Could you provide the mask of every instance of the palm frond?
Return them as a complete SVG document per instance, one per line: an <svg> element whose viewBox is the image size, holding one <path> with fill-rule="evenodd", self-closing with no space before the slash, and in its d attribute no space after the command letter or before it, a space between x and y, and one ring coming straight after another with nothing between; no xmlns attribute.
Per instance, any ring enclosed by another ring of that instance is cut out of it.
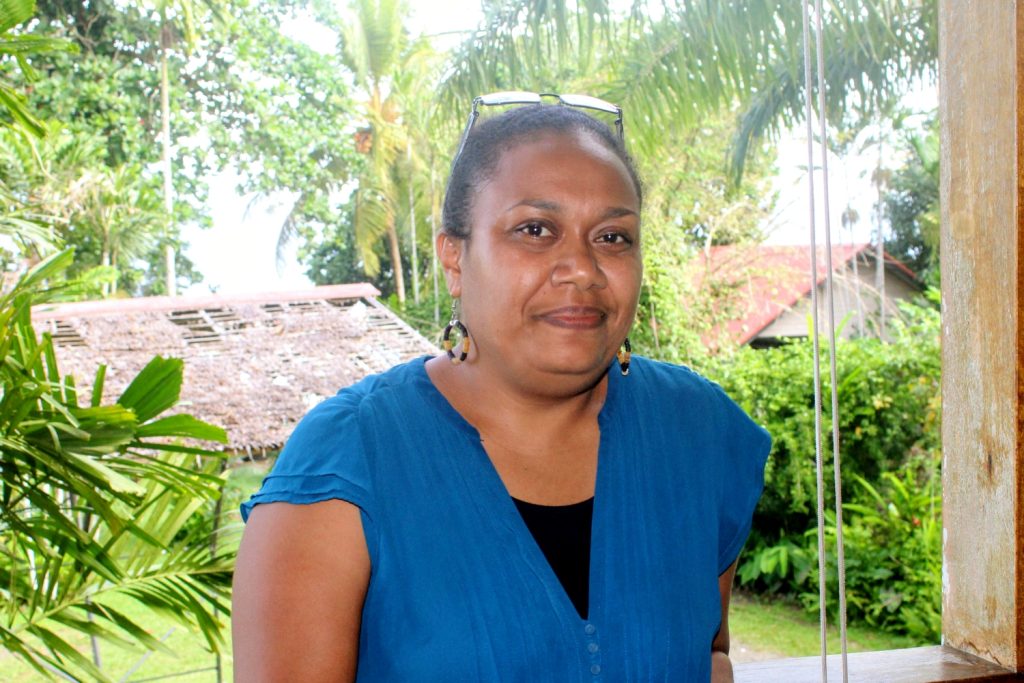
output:
<svg viewBox="0 0 1024 683"><path fill-rule="evenodd" d="M454 53L439 93L444 110L464 112L473 96L493 90L557 90L568 82L589 83L592 94L620 104L624 108L629 141L647 155L672 131L695 125L704 117L743 101L748 103L732 164L737 176L753 141L778 130L800 111L803 90L801 9L799 3L777 0L737 0L729 1L683 0L651 10L651 4L637 0L627 20L614 18L593 3L534 0L487 5L484 25ZM930 70L936 59L936 3L931 0L830 0L824 20L829 108L839 109L854 94L865 102L876 102L907 90L914 79ZM604 83L591 81L576 66L594 64L593 70L612 74ZM564 20L574 10L578 19L575 23ZM446 117L454 127L462 115ZM575 58L566 59L567 48Z"/></svg>
<svg viewBox="0 0 1024 683"><path fill-rule="evenodd" d="M0 0L0 34L7 31L16 26L29 20L33 15L35 11L35 0Z"/></svg>
<svg viewBox="0 0 1024 683"><path fill-rule="evenodd" d="M823 29L826 113L833 122L842 121L852 95L861 108L879 110L923 76L934 75L937 56L937 3L927 1L877 0L865 3L848 0L832 0L823 19ZM742 173L748 148L759 139L777 134L780 129L803 119L803 100L805 89L803 71L795 67L802 62L802 44L790 40L772 62L765 65L762 78L751 86L736 135L731 162L733 177L738 178Z"/></svg>
<svg viewBox="0 0 1024 683"><path fill-rule="evenodd" d="M3 597L0 644L45 675L54 670L79 679L108 680L77 648L67 631L96 637L123 647L162 647L141 625L118 609L125 597L202 632L212 650L222 648L223 615L227 614L233 554L213 550L209 530L193 522L219 495L223 482L221 457L207 449L181 444L180 439L226 442L225 431L186 415L161 416L177 402L183 375L182 361L157 357L133 380L114 405L102 405L102 369L88 406L81 406L74 381L61 375L50 337L37 337L31 323L32 300L69 264L71 252L60 252L28 271L13 290L0 296L0 490L0 593Z"/></svg>

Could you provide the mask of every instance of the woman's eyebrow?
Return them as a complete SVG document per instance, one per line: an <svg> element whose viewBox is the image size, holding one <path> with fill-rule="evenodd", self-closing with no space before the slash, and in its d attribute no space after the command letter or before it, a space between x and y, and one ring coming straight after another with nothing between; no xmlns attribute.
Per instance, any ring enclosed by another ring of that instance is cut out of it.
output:
<svg viewBox="0 0 1024 683"><path fill-rule="evenodd" d="M603 219L617 218L627 216L636 216L638 215L636 211L625 207L608 207L602 216Z"/></svg>
<svg viewBox="0 0 1024 683"><path fill-rule="evenodd" d="M509 206L506 210L507 212L521 206L528 206L542 210L554 212L560 212L562 208L560 204L549 200L537 199L524 199ZM638 216L636 211L626 207L609 207L602 214L602 220L627 216Z"/></svg>
<svg viewBox="0 0 1024 683"><path fill-rule="evenodd" d="M536 199L524 199L509 206L506 210L507 212L521 206L528 206L539 209L555 212L559 212L562 206L557 203L548 200Z"/></svg>

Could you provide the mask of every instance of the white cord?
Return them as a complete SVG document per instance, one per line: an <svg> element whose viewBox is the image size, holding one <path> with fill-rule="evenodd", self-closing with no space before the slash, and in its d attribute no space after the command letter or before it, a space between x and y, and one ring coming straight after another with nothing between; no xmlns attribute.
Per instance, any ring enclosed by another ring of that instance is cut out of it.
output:
<svg viewBox="0 0 1024 683"><path fill-rule="evenodd" d="M833 272L828 177L827 121L824 92L825 85L824 68L823 18L822 0L815 0L816 21L815 26L819 120L820 124L822 182L825 231L826 285L830 372L832 437L836 515L836 531L840 613L841 662L843 682L848 683L846 598L845 591L845 555L844 551L839 426ZM805 85L805 113L807 132L810 225L812 329L814 373L815 437L819 587L819 610L822 683L827 683L827 602L824 522L824 488L822 438L822 403L821 396L819 314L817 283L816 215L814 185L813 117L810 42L809 0L802 1Z"/></svg>
<svg viewBox="0 0 1024 683"><path fill-rule="evenodd" d="M816 0L815 6L816 12L817 77L823 183L823 202L825 226L826 256L826 298L828 306L828 320L833 456L835 499L836 531L841 655L841 666L843 683L848 683L847 612L844 540L843 533L842 488L839 431L839 412L836 349L836 334L828 177L828 165L827 120L825 106L824 44L822 0ZM877 268L882 268L883 264L879 263Z"/></svg>
<svg viewBox="0 0 1024 683"><path fill-rule="evenodd" d="M812 330L814 368L813 372L815 423L815 449L817 508L817 538L819 581L819 610L821 677L822 683L827 683L827 635L826 580L824 524L824 486L822 448L822 410L820 368L820 350L817 281L816 225L815 208L813 130L812 122L813 110L811 87L811 62L808 0L801 0L802 8L804 55L805 113L807 136L810 241Z"/></svg>

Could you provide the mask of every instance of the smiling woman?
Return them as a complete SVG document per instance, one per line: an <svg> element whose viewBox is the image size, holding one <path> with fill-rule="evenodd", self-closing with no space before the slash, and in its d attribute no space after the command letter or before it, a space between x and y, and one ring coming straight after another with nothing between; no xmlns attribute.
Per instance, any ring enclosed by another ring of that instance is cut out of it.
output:
<svg viewBox="0 0 1024 683"><path fill-rule="evenodd" d="M641 280L639 200L624 164L602 144L583 133L545 133L506 152L489 179L478 188L471 212L472 236L464 239L444 232L438 238L438 252L453 296L459 298L477 350L478 364L531 394L573 396L594 382L627 335L635 315ZM454 370L441 364L437 373L441 380Z"/></svg>
<svg viewBox="0 0 1024 683"><path fill-rule="evenodd" d="M475 126L472 118L453 166L437 248L451 294L462 304L454 323L472 340L463 363L452 364L444 354L403 365L344 390L312 411L299 425L261 489L242 509L248 521L236 572L234 624L235 664L238 680L730 681L728 605L733 573L761 488L770 439L715 385L686 369L634 357L628 374L614 362L634 319L642 280L641 225L642 188L619 135L572 104L593 99L562 97L558 103L517 107Z"/></svg>

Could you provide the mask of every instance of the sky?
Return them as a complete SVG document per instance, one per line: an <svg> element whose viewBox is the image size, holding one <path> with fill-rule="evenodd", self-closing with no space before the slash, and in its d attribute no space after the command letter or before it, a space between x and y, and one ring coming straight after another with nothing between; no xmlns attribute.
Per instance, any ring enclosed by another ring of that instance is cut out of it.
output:
<svg viewBox="0 0 1024 683"><path fill-rule="evenodd" d="M186 252L205 279L185 293L204 294L212 292L227 294L300 289L311 285L295 255L297 244L293 240L280 264L276 255L279 230L294 198L284 193L253 202L253 195L240 195L235 191L239 179L231 173L222 173L208 179L212 227L207 229L191 226L183 228L183 237L190 244ZM442 47L445 41L459 41L458 31L473 30L482 18L479 0L446 0L443 4L427 0L414 0L410 3L412 12L411 27L414 32L436 36ZM300 36L316 48L326 52L333 50L333 36L328 29L318 29L314 22L297 21L285 28L293 35Z"/></svg>
<svg viewBox="0 0 1024 683"><path fill-rule="evenodd" d="M294 198L284 193L253 202L253 195L243 196L236 193L237 177L227 172L209 178L212 225L208 230L189 225L182 233L189 246L186 253L205 279L185 293L200 294L215 292L224 294L302 289L311 285L295 256L297 242L290 243L280 263L277 258L277 235ZM778 144L777 176L772 185L777 195L776 210L766 227L768 244L807 244L810 240L806 133L803 127L784 134ZM847 159L829 158L829 201L833 244L871 241L874 228L873 211L877 196L870 182L870 172L877 160L873 154ZM412 31L439 36L439 40L459 41L458 31L472 30L481 19L478 0L447 0L443 6L428 0L412 1ZM334 49L329 30L316 31L316 25L299 21L287 28L325 52ZM815 144L816 240L824 245L823 177L820 168L820 148ZM923 86L907 98L917 111L936 107L937 95L935 86ZM861 216L851 232L841 228L840 216L848 204Z"/></svg>

